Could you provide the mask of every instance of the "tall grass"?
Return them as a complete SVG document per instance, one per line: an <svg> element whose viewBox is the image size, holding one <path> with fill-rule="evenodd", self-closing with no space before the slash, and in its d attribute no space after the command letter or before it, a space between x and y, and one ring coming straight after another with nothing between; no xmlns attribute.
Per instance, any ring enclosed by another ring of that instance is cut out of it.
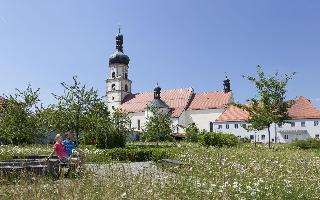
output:
<svg viewBox="0 0 320 200"><path fill-rule="evenodd" d="M104 165L97 165L95 171L100 171L99 175L88 173L77 179L64 179L56 181L43 177L23 177L13 181L7 182L3 180L0 184L0 199L320 199L320 156L318 152L309 150L290 149L282 146L276 150L269 149L262 146L254 147L250 145L236 148L207 148L196 146L190 146L180 151L175 150L171 155L171 159L177 159L187 164L183 166L164 166L159 163L153 168L145 168L138 171L129 171L123 167L103 171Z"/></svg>

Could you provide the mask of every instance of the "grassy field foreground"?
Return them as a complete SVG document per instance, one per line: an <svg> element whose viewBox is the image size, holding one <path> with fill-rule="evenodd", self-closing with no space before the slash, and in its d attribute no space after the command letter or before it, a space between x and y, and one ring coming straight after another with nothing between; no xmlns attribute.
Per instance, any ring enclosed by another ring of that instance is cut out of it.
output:
<svg viewBox="0 0 320 200"><path fill-rule="evenodd" d="M164 166L159 163L155 163L157 170L142 170L138 173L133 173L120 169L98 176L88 173L77 179L66 179L54 181L49 178L37 177L22 177L13 181L1 180L0 187L0 199L320 199L320 156L317 151L292 149L280 146L275 150L263 147L245 146L237 148L206 148L195 145L189 145L169 154L172 158L188 163L182 167ZM173 147L165 147L169 152Z"/></svg>

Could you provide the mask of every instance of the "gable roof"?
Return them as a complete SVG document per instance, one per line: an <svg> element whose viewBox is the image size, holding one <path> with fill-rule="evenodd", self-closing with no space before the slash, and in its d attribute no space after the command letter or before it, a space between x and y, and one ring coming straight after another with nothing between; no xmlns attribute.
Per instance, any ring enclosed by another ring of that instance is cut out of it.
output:
<svg viewBox="0 0 320 200"><path fill-rule="evenodd" d="M226 109L218 118L216 121L217 122L239 122L246 121L248 118L248 112L247 112L244 110L235 106L232 105Z"/></svg>
<svg viewBox="0 0 320 200"><path fill-rule="evenodd" d="M163 90L161 92L161 100L163 101L170 107L171 111L171 117L179 117L186 108L187 107L191 97L193 93L193 89L190 87L188 88L175 89ZM144 93L130 94L126 96L119 108L125 110L125 111L130 113L135 112L144 112L145 109L148 103L149 104L154 98L154 96L153 92L146 92Z"/></svg>
<svg viewBox="0 0 320 200"><path fill-rule="evenodd" d="M188 110L197 110L210 109L225 108L228 104L232 102L232 93L230 92L224 93L226 92L202 92L204 93L199 93L193 94Z"/></svg>
<svg viewBox="0 0 320 200"><path fill-rule="evenodd" d="M295 100L293 104L288 110L289 116L293 119L320 119L320 110L315 107L309 100L302 96L301 96L296 100Z"/></svg>
<svg viewBox="0 0 320 200"><path fill-rule="evenodd" d="M295 100L294 101L292 105L288 110L288 114L291 119L320 119L320 110L315 107L309 100L302 96ZM220 115L216 121L217 122L235 122L246 121L248 118L248 113L242 109L235 106L230 106Z"/></svg>

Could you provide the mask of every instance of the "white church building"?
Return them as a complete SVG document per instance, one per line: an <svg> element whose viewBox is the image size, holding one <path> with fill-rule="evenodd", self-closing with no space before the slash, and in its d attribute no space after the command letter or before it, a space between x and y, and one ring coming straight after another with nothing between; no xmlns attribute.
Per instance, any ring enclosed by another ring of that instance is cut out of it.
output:
<svg viewBox="0 0 320 200"><path fill-rule="evenodd" d="M183 136L185 132L185 127L194 122L200 130L213 131L221 131L227 133L231 133L243 138L247 137L254 141L265 143L269 141L267 131L253 132L249 132L243 127L249 125L245 122L248 116L245 112L238 108L229 105L234 102L233 94L230 85L230 81L227 77L224 81L222 91L203 92L199 93L195 92L192 87L162 90L158 85L152 92L137 93L133 94L131 91L131 82L128 71L130 59L123 51L123 35L119 32L116 36L116 51L109 57L109 75L106 81L106 93L108 110L112 112L116 109L121 109L128 112L131 122L131 128L138 133L144 130L148 115L148 106L152 105L164 110L170 114L175 128L173 133L177 136ZM289 111L289 115L293 118L281 127L275 126L271 134L271 141L275 142L288 143L296 139L303 139L311 137L315 138L319 138L320 130L320 110L316 109L305 97L300 97L295 103Z"/></svg>

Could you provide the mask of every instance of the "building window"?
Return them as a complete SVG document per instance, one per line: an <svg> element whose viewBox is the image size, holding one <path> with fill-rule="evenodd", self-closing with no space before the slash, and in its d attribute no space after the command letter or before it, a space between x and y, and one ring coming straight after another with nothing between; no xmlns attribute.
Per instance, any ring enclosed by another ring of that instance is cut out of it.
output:
<svg viewBox="0 0 320 200"><path fill-rule="evenodd" d="M319 134L316 134L315 137L315 139L319 139Z"/></svg>
<svg viewBox="0 0 320 200"><path fill-rule="evenodd" d="M242 126L245 130L246 128L246 124L242 124Z"/></svg>
<svg viewBox="0 0 320 200"><path fill-rule="evenodd" d="M291 122L291 127L295 127L295 122Z"/></svg>
<svg viewBox="0 0 320 200"><path fill-rule="evenodd" d="M314 126L318 126L319 125L319 121L314 121Z"/></svg>
<svg viewBox="0 0 320 200"><path fill-rule="evenodd" d="M284 139L289 139L288 135L284 135Z"/></svg>
<svg viewBox="0 0 320 200"><path fill-rule="evenodd" d="M229 124L226 124L226 129L229 129Z"/></svg>
<svg viewBox="0 0 320 200"><path fill-rule="evenodd" d="M237 129L238 129L238 124L234 124L234 128Z"/></svg>
<svg viewBox="0 0 320 200"><path fill-rule="evenodd" d="M305 122L303 122L305 121L301 122L301 127L305 127Z"/></svg>
<svg viewBox="0 0 320 200"><path fill-rule="evenodd" d="M261 140L265 140L265 135L261 135Z"/></svg>
<svg viewBox="0 0 320 200"><path fill-rule="evenodd" d="M222 129L222 125L218 125L218 129Z"/></svg>
<svg viewBox="0 0 320 200"><path fill-rule="evenodd" d="M250 140L254 140L254 135L250 135Z"/></svg>
<svg viewBox="0 0 320 200"><path fill-rule="evenodd" d="M128 90L128 86L126 84L125 86L125 90L127 93Z"/></svg>
<svg viewBox="0 0 320 200"><path fill-rule="evenodd" d="M210 132L213 132L213 122L210 122L209 126L210 124Z"/></svg>
<svg viewBox="0 0 320 200"><path fill-rule="evenodd" d="M140 120L137 120L137 128L139 131L141 127L140 126Z"/></svg>
<svg viewBox="0 0 320 200"><path fill-rule="evenodd" d="M128 79L128 75L129 74L125 73L125 79Z"/></svg>
<svg viewBox="0 0 320 200"><path fill-rule="evenodd" d="M112 78L115 78L115 72L112 72Z"/></svg>
<svg viewBox="0 0 320 200"><path fill-rule="evenodd" d="M115 84L112 84L111 88L113 92L115 89Z"/></svg>
<svg viewBox="0 0 320 200"><path fill-rule="evenodd" d="M115 108L116 107L112 106L112 110L115 110Z"/></svg>
<svg viewBox="0 0 320 200"><path fill-rule="evenodd" d="M112 101L113 100L116 98L112 97Z"/></svg>

